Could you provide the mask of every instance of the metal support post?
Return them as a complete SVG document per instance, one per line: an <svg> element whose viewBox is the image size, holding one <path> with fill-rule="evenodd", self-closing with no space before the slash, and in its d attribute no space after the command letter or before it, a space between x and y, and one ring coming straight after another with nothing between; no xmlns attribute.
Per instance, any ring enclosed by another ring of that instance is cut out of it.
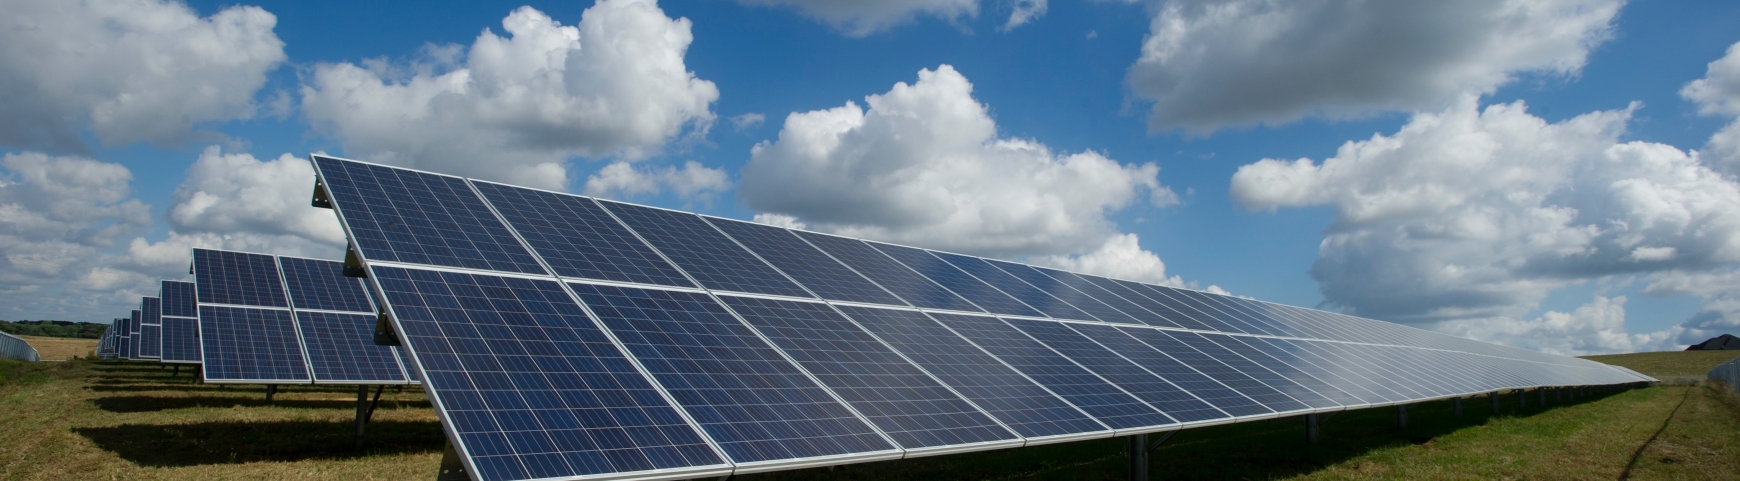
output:
<svg viewBox="0 0 1740 481"><path fill-rule="evenodd" d="M265 397L266 401L270 402L273 398L277 391L277 385L273 384L271 385L267 385L266 390Z"/></svg>
<svg viewBox="0 0 1740 481"><path fill-rule="evenodd" d="M1396 411L1397 427L1401 429L1407 428L1408 421L1407 416L1407 404L1398 404L1396 407Z"/></svg>
<svg viewBox="0 0 1740 481"><path fill-rule="evenodd" d="M1492 415L1496 415L1500 413L1499 400L1499 393L1496 391L1489 393L1490 409Z"/></svg>
<svg viewBox="0 0 1740 481"><path fill-rule="evenodd" d="M1463 398L1457 397L1452 399L1452 404L1454 416L1461 417L1463 412Z"/></svg>
<svg viewBox="0 0 1740 481"><path fill-rule="evenodd" d="M173 365L172 378L178 377L180 364Z"/></svg>
<svg viewBox="0 0 1740 481"><path fill-rule="evenodd" d="M1526 408L1526 389L1519 389L1516 391L1518 402L1519 410Z"/></svg>
<svg viewBox="0 0 1740 481"><path fill-rule="evenodd" d="M1318 415L1314 413L1312 414L1306 414L1304 417L1306 432L1306 438L1308 442L1314 444L1320 441L1320 428Z"/></svg>
<svg viewBox="0 0 1740 481"><path fill-rule="evenodd" d="M1563 404L1564 400L1564 387L1558 387L1554 389L1554 402L1557 403Z"/></svg>
<svg viewBox="0 0 1740 481"><path fill-rule="evenodd" d="M450 440L446 443L437 476L437 481L470 481L470 477Z"/></svg>
<svg viewBox="0 0 1740 481"><path fill-rule="evenodd" d="M1539 397L1540 404L1544 409L1547 404L1547 388L1538 388L1537 390Z"/></svg>
<svg viewBox="0 0 1740 481"><path fill-rule="evenodd" d="M368 408L367 403L368 388L367 385L359 385L357 392L355 422L355 441L358 449L363 448L363 440L365 428L365 414Z"/></svg>
<svg viewBox="0 0 1740 481"><path fill-rule="evenodd" d="M1128 436L1129 466L1129 481L1146 481L1148 470L1148 446L1146 434L1136 434Z"/></svg>

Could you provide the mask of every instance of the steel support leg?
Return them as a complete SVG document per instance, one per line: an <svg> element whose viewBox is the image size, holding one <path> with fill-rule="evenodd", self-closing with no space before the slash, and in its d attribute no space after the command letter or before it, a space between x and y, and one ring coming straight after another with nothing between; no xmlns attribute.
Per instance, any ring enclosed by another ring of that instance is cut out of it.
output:
<svg viewBox="0 0 1740 481"><path fill-rule="evenodd" d="M173 365L172 378L178 377L179 371L179 364Z"/></svg>
<svg viewBox="0 0 1740 481"><path fill-rule="evenodd" d="M1452 399L1453 414L1457 417L1461 417L1463 412L1463 400L1460 396Z"/></svg>
<svg viewBox="0 0 1740 481"><path fill-rule="evenodd" d="M1320 441L1320 420L1318 415L1314 413L1304 416L1306 432L1306 438L1308 442L1314 444Z"/></svg>
<svg viewBox="0 0 1740 481"><path fill-rule="evenodd" d="M1496 390L1489 394L1490 407L1491 415L1496 415L1500 413L1499 398L1499 394Z"/></svg>
<svg viewBox="0 0 1740 481"><path fill-rule="evenodd" d="M1516 392L1518 401L1519 410L1526 408L1526 390L1522 389L1518 389Z"/></svg>
<svg viewBox="0 0 1740 481"><path fill-rule="evenodd" d="M1148 446L1146 434L1137 434L1128 436L1129 466L1129 481L1146 481L1148 472Z"/></svg>
<svg viewBox="0 0 1740 481"><path fill-rule="evenodd" d="M1541 407L1545 408L1547 404L1547 388L1538 388L1537 390Z"/></svg>
<svg viewBox="0 0 1740 481"><path fill-rule="evenodd" d="M444 451L437 475L437 481L470 481L470 477L450 440L445 445Z"/></svg>
<svg viewBox="0 0 1740 481"><path fill-rule="evenodd" d="M365 385L359 385L357 393L355 423L355 439L358 450L363 447L363 443L366 419L365 417L368 407L367 403L368 387Z"/></svg>
<svg viewBox="0 0 1740 481"><path fill-rule="evenodd" d="M273 398L277 391L277 385L273 384L274 385L267 385L265 397L266 401L270 402Z"/></svg>
<svg viewBox="0 0 1740 481"><path fill-rule="evenodd" d="M1408 427L1407 410L1407 404L1399 404L1395 406L1397 425L1398 428L1404 429Z"/></svg>

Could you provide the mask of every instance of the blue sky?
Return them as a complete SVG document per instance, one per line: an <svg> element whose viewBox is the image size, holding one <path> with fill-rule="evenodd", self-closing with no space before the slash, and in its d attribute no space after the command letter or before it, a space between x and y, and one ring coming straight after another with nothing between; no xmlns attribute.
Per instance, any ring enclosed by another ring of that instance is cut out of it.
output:
<svg viewBox="0 0 1740 481"><path fill-rule="evenodd" d="M0 33L0 79L17 122L0 125L0 204L16 207L0 219L0 318L102 320L124 311L159 278L183 275L187 247L206 246L336 258L343 251L325 212L308 208L300 158L319 152L741 218L1052 265L1366 315L1496 342L1563 353L1667 349L1740 328L1740 156L1721 146L1740 112L1739 5L1723 2L1541 0L1518 13L1478 0L1386 7L1331 0L1277 6L1255 1L1031 2L916 0L864 7L819 0L722 0L660 3L302 2L91 4L24 8ZM576 50L549 50L503 24L516 19L537 23L539 33L579 33ZM442 80L459 83L444 102L413 94ZM591 57L597 39L629 39L614 58ZM57 126L77 139L44 141L42 125ZM585 113L588 105L628 106L607 115ZM508 90L549 97L516 104ZM420 112L432 117L401 123L383 120ZM1010 27L1017 6L1035 14Z"/></svg>

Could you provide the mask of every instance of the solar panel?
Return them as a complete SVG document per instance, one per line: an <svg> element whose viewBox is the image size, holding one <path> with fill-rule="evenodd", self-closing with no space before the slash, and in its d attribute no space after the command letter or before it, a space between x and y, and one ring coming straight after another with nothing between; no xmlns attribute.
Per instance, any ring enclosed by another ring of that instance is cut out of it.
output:
<svg viewBox="0 0 1740 481"><path fill-rule="evenodd" d="M1079 276L1103 288L1113 292L1159 316L1159 321L1153 318L1143 319L1151 325L1162 327L1175 327L1198 330L1212 330L1214 327L1196 320L1192 317L1157 300L1157 296L1143 284L1127 281L1088 275Z"/></svg>
<svg viewBox="0 0 1740 481"><path fill-rule="evenodd" d="M1019 271L1016 267L1030 269L1050 278L1087 297L1100 302L1126 316L1129 322L1167 327L1176 327L1174 323L1166 321L1155 314L1115 293L1070 272L1038 267L1011 264L1010 270ZM1124 322L1115 317L1111 320L1101 316L1104 322Z"/></svg>
<svg viewBox="0 0 1740 481"><path fill-rule="evenodd" d="M1271 335L1275 334L1230 316L1187 295L1191 291L1162 286L1148 285L1148 289L1156 294L1158 300L1181 312L1186 312L1198 321L1215 326L1217 331L1233 333L1246 333L1264 335Z"/></svg>
<svg viewBox="0 0 1740 481"><path fill-rule="evenodd" d="M1269 371L1309 392L1316 394L1335 404L1346 406L1357 406L1373 403L1343 391L1323 379L1329 377L1329 373L1317 372L1308 372L1299 366L1283 361L1279 358L1241 341L1240 336L1203 334L1203 337L1213 341L1219 346ZM1302 365L1309 369L1310 365ZM1326 405L1319 407L1331 407Z"/></svg>
<svg viewBox="0 0 1740 481"><path fill-rule="evenodd" d="M131 311L131 316L128 323L129 332L128 341L128 352L127 359L140 360L141 350L142 310L136 309Z"/></svg>
<svg viewBox="0 0 1740 481"><path fill-rule="evenodd" d="M131 318L122 318L118 319L117 346L117 356L122 359L131 359L132 346L130 336L130 330Z"/></svg>
<svg viewBox="0 0 1740 481"><path fill-rule="evenodd" d="M708 289L811 298L810 294L704 221L698 215L606 201L599 201L613 214L696 280Z"/></svg>
<svg viewBox="0 0 1740 481"><path fill-rule="evenodd" d="M988 312L1000 314L1041 317L1045 316L1012 297L973 277L926 251L909 247L871 243L879 250L915 271L961 296Z"/></svg>
<svg viewBox="0 0 1740 481"><path fill-rule="evenodd" d="M154 297L144 297L142 299L140 339L138 357L145 359L157 359L161 357L161 299Z"/></svg>
<svg viewBox="0 0 1740 481"><path fill-rule="evenodd" d="M307 352L313 382L319 383L403 384L406 378L391 347L374 345L370 340L376 320L372 314L299 311L294 314Z"/></svg>
<svg viewBox="0 0 1740 481"><path fill-rule="evenodd" d="M1072 301L1084 302L1079 308L1071 303L1056 296L1065 294L1051 289L1059 286L1056 282L1038 275L1033 281L1045 280L1044 284L1033 284L1020 276L1012 276L1007 269L999 269L990 261L972 257L945 253L932 253L944 260L992 286L1053 318L1094 321L1099 320L1110 322L1140 323L1089 299L1076 295L1067 295ZM1093 307L1094 313L1090 314L1084 310ZM1106 315L1107 319L1100 319L1098 315ZM1089 306L1085 302L1093 302L1095 306Z"/></svg>
<svg viewBox="0 0 1740 481"><path fill-rule="evenodd" d="M915 311L844 306L836 307L895 349L1032 443L1037 438L1073 439L1086 436L1102 436L1111 434L1108 428L920 312Z"/></svg>
<svg viewBox="0 0 1740 481"><path fill-rule="evenodd" d="M1021 439L843 316L825 304L729 296L721 296L722 301L763 335L905 449L909 449L1006 441L1018 446Z"/></svg>
<svg viewBox="0 0 1740 481"><path fill-rule="evenodd" d="M1110 427L1120 430L1171 425L1178 423L1140 400L999 320L992 317L935 313L932 317L959 334Z"/></svg>
<svg viewBox="0 0 1740 481"><path fill-rule="evenodd" d="M202 374L206 383L288 384L310 382L306 360L299 344L295 326L289 310L202 305L199 309L199 325L202 343Z"/></svg>
<svg viewBox="0 0 1740 481"><path fill-rule="evenodd" d="M1164 331L1144 328L1119 328L1129 335L1233 389L1279 413L1285 413L1311 410L1313 406L1301 402L1207 353L1202 352Z"/></svg>
<svg viewBox="0 0 1740 481"><path fill-rule="evenodd" d="M725 452L737 464L860 454L899 457L897 448L707 295L697 293L577 284L569 284L583 301Z"/></svg>
<svg viewBox="0 0 1740 481"><path fill-rule="evenodd" d="M901 300L797 237L785 229L759 224L714 218L706 220L810 290L825 299L878 304L905 305Z"/></svg>
<svg viewBox="0 0 1740 481"><path fill-rule="evenodd" d="M1176 385L1219 410L1238 417L1264 416L1275 411L1180 359L1144 343L1129 334L1137 330L1128 331L1105 325L1068 324L1071 329L1086 336L1158 376ZM1217 367L1208 365L1209 372L1220 373L1224 366Z"/></svg>
<svg viewBox="0 0 1740 481"><path fill-rule="evenodd" d="M162 317L162 346L161 361L167 363L197 363L201 362L198 322L197 318L167 317Z"/></svg>
<svg viewBox="0 0 1740 481"><path fill-rule="evenodd" d="M275 259L269 255L202 249L195 248L193 253L198 303L203 304L216 304L271 307L290 307L286 301L282 282Z"/></svg>
<svg viewBox="0 0 1740 481"><path fill-rule="evenodd" d="M452 177L317 156L311 156L324 187L346 227L351 243L367 258L373 260L539 274L546 272L463 179Z"/></svg>
<svg viewBox="0 0 1740 481"><path fill-rule="evenodd" d="M983 311L954 293L931 281L858 240L801 231L792 231L798 236L905 301L916 307L971 312Z"/></svg>
<svg viewBox="0 0 1740 481"><path fill-rule="evenodd" d="M349 312L375 313L361 279L343 276L343 263L332 261L279 256L278 260L283 272L283 278L295 308L299 310L306 309Z"/></svg>
<svg viewBox="0 0 1740 481"><path fill-rule="evenodd" d="M1344 366L1333 363L1290 340L1271 338L1245 337L1233 338L1253 349L1261 350L1277 359L1308 372L1339 390L1369 404L1378 404L1401 401L1407 399L1382 385L1376 378L1367 371L1354 366Z"/></svg>
<svg viewBox="0 0 1740 481"><path fill-rule="evenodd" d="M692 474L695 478L729 469L718 454L634 367L556 281L374 266L370 269L392 307L401 341L423 366L424 387L443 420L451 441L477 480L495 480L564 477L661 470L669 475Z"/></svg>
<svg viewBox="0 0 1740 481"><path fill-rule="evenodd" d="M691 281L589 198L472 180L476 188L513 228L559 276L567 277L686 287L695 287Z"/></svg>
<svg viewBox="0 0 1740 481"><path fill-rule="evenodd" d="M195 284L191 282L170 281L166 280L161 282L159 297L162 299L162 315L185 318L197 318L197 297Z"/></svg>
<svg viewBox="0 0 1740 481"><path fill-rule="evenodd" d="M1070 328L1066 323L1023 319L1005 319L1006 322L1119 387L1142 400L1181 423L1201 422L1232 417L1195 396Z"/></svg>

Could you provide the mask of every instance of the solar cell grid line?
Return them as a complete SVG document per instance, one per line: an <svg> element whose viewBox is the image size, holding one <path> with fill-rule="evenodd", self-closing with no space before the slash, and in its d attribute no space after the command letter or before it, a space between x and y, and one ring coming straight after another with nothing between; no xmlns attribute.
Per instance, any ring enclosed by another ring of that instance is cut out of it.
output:
<svg viewBox="0 0 1740 481"><path fill-rule="evenodd" d="M1111 307L1132 318L1141 324L1152 325L1164 327L1176 327L1176 324L1165 320L1155 313L1125 298L1125 295L1116 293L1087 280L1083 276L1065 271L1035 266L1023 266L1045 275Z"/></svg>
<svg viewBox="0 0 1740 481"><path fill-rule="evenodd" d="M930 251L931 254L950 264L1007 295L1040 312L1042 316L1060 319L1068 319L1092 321L1101 321L1095 315L1084 311L1057 297L999 269L984 259L949 253Z"/></svg>
<svg viewBox="0 0 1740 481"><path fill-rule="evenodd" d="M1246 310L1229 301L1231 296L1206 293L1184 290L1179 290L1185 294L1191 296L1200 302L1228 315L1250 324L1260 327L1278 336L1308 338L1313 336L1293 327L1289 324L1265 315Z"/></svg>
<svg viewBox="0 0 1740 481"><path fill-rule="evenodd" d="M1440 392L1431 386L1431 381L1422 374L1401 368L1381 358L1371 351L1359 349L1362 345L1358 344L1331 342L1321 342L1312 344L1321 350L1325 357L1338 357L1345 362L1367 367L1381 374L1394 384L1392 389L1406 389L1419 398L1435 397Z"/></svg>
<svg viewBox="0 0 1740 481"><path fill-rule="evenodd" d="M1272 416L1276 411L1268 407L1195 368L1138 340L1122 330L1109 325L1066 323L1066 326L1163 379L1181 388L1212 406L1232 416L1243 418L1259 418Z"/></svg>
<svg viewBox="0 0 1740 481"><path fill-rule="evenodd" d="M916 248L865 241L871 246L936 283L947 288L988 312L1002 314L1036 317L1045 317L1045 315L946 262L926 251Z"/></svg>
<svg viewBox="0 0 1740 481"><path fill-rule="evenodd" d="M1425 373L1433 375L1454 392L1477 392L1481 390L1474 378L1464 368L1452 369L1443 362L1432 362L1430 358L1441 358L1442 351L1415 348L1393 347L1378 347L1379 350L1387 353L1399 363Z"/></svg>
<svg viewBox="0 0 1740 481"><path fill-rule="evenodd" d="M783 228L747 222L702 216L702 218L800 284L824 299L887 305L907 305L903 301Z"/></svg>
<svg viewBox="0 0 1740 481"><path fill-rule="evenodd" d="M1204 353L1190 345L1171 336L1165 331L1150 329L1119 327L1119 330L1213 378L1223 384L1266 406L1277 413L1303 412L1315 409L1310 405L1297 400L1276 388L1260 381L1209 354Z"/></svg>
<svg viewBox="0 0 1740 481"><path fill-rule="evenodd" d="M1451 351L1435 351L1434 354L1440 358L1428 361L1440 364L1454 363L1467 375L1468 383L1483 391L1490 391L1491 387L1500 383L1505 379L1512 378L1509 374L1496 366L1496 359L1478 355Z"/></svg>
<svg viewBox="0 0 1740 481"><path fill-rule="evenodd" d="M596 203L586 197L494 183L472 179L470 183L482 196L557 275L564 277L683 287L697 287L692 281Z"/></svg>
<svg viewBox="0 0 1740 481"><path fill-rule="evenodd" d="M720 295L720 300L809 372L905 449L933 448L977 444L981 449L1002 445L1020 446L1022 439L826 304Z"/></svg>
<svg viewBox="0 0 1740 481"><path fill-rule="evenodd" d="M282 256L277 256L284 282L295 309L308 309L330 311L372 313L376 312L371 304L361 278L346 277L343 273L344 267L342 262Z"/></svg>
<svg viewBox="0 0 1740 481"><path fill-rule="evenodd" d="M1300 384L1280 374L1261 363L1243 356L1220 345L1217 340L1225 335L1219 334L1180 332L1164 333L1194 348L1295 399L1315 409L1328 409L1341 408L1345 406L1308 387Z"/></svg>
<svg viewBox="0 0 1740 481"><path fill-rule="evenodd" d="M375 345L371 340L376 317L372 314L297 310L294 314L307 352L312 380L315 384L403 384L408 381L391 347Z"/></svg>
<svg viewBox="0 0 1740 481"><path fill-rule="evenodd" d="M730 472L725 459L645 377L555 279L371 266L371 276L383 291L402 344L424 371L424 386L454 446L478 480L503 480L605 475L640 474L697 477Z"/></svg>
<svg viewBox="0 0 1740 481"><path fill-rule="evenodd" d="M1371 353L1376 362L1387 365L1396 370L1415 374L1422 379L1422 387L1426 393L1435 397L1462 392L1470 392L1478 390L1460 386L1458 377L1448 372L1414 362L1406 357L1424 354L1419 351L1410 350L1406 352L1392 350L1384 346L1366 345L1350 345L1342 347L1361 350Z"/></svg>
<svg viewBox="0 0 1740 481"><path fill-rule="evenodd" d="M333 209L338 215L352 245L364 259L496 271L544 274L543 269L461 178L450 176L316 155L310 155L318 176L318 185L325 189Z"/></svg>
<svg viewBox="0 0 1740 481"><path fill-rule="evenodd" d="M186 318L197 318L197 297L195 284L191 282L171 281L165 280L160 283L160 297L162 301L162 315Z"/></svg>
<svg viewBox="0 0 1740 481"><path fill-rule="evenodd" d="M1193 320L1187 319L1181 314L1122 284L1130 281L1123 281L1091 275L1069 273L1138 306L1152 315L1136 315L1143 321L1151 326L1167 328L1178 328L1208 330L1208 326L1197 323Z"/></svg>
<svg viewBox="0 0 1740 481"><path fill-rule="evenodd" d="M141 303L141 336L139 358L154 360L161 358L161 299L156 297L143 297Z"/></svg>
<svg viewBox="0 0 1740 481"><path fill-rule="evenodd" d="M1301 344L1311 341L1292 340L1275 338L1248 337L1238 339L1259 349L1267 349L1277 357L1312 366L1316 371L1327 373L1327 380L1343 391L1364 399L1375 399L1385 403L1399 402L1416 397L1402 394L1385 386L1387 384L1376 374L1357 365L1344 365L1333 362L1313 352Z"/></svg>
<svg viewBox="0 0 1740 481"><path fill-rule="evenodd" d="M901 264L860 240L798 230L790 230L806 242L849 267L913 306L924 308L971 312L984 312L958 295Z"/></svg>
<svg viewBox="0 0 1740 481"><path fill-rule="evenodd" d="M1202 300L1190 294L1194 294L1188 290L1162 286L1148 285L1149 289L1169 297L1180 304L1188 306L1208 318L1212 318L1230 326L1235 329L1234 333L1246 333L1260 335L1281 335L1260 325L1252 323L1228 314L1206 303Z"/></svg>
<svg viewBox="0 0 1740 481"><path fill-rule="evenodd" d="M294 322L288 309L257 308L201 305L200 309L201 355L203 380L207 383L289 384L310 382L305 356L299 344Z"/></svg>
<svg viewBox="0 0 1740 481"><path fill-rule="evenodd" d="M931 317L1051 391L1120 433L1164 426L1175 426L1178 422L1137 398L994 317L932 313Z"/></svg>
<svg viewBox="0 0 1740 481"><path fill-rule="evenodd" d="M1113 433L1111 429L949 330L922 312L906 310L837 305L835 307L909 359L1026 439L1027 445L1109 436Z"/></svg>
<svg viewBox="0 0 1740 481"><path fill-rule="evenodd" d="M198 318L169 317L165 315L162 319L162 349L160 361L166 363L200 363L200 343L198 335Z"/></svg>
<svg viewBox="0 0 1740 481"><path fill-rule="evenodd" d="M1006 276L1011 276L1030 287L1039 294L1046 294L1060 302L1086 313L1094 318L1081 320L1096 321L1141 325L1148 325L1135 317L1101 302L1097 299L1082 292L1069 285L1026 265L988 259L978 259L983 263L991 266ZM1052 318L1065 318L1053 315ZM1048 309L1040 309L1049 313Z"/></svg>
<svg viewBox="0 0 1740 481"><path fill-rule="evenodd" d="M198 303L270 307L290 307L285 297L282 279L274 256L269 255L195 248L192 253Z"/></svg>
<svg viewBox="0 0 1740 481"><path fill-rule="evenodd" d="M1065 323L1059 322L1009 318L1004 321L1117 386L1141 399L1180 423L1189 424L1233 417L1193 395L1068 327Z"/></svg>
<svg viewBox="0 0 1740 481"><path fill-rule="evenodd" d="M707 289L807 298L812 295L694 214L594 199L607 211L646 241L684 272Z"/></svg>
<svg viewBox="0 0 1740 481"><path fill-rule="evenodd" d="M900 457L900 450L742 323L713 298L701 293L570 283L569 287L726 453L742 473L746 464L786 465L814 463L826 459L870 460Z"/></svg>
<svg viewBox="0 0 1740 481"><path fill-rule="evenodd" d="M1255 339L1243 336L1221 335L1205 335L1204 337L1248 360L1329 400L1350 409L1367 406L1383 400L1367 393L1367 398L1351 392L1344 391L1338 387L1339 382L1328 382L1333 373L1316 369L1316 367L1285 355L1266 352L1251 345L1240 338Z"/></svg>
<svg viewBox="0 0 1740 481"><path fill-rule="evenodd" d="M1141 304L1186 329L1206 331L1235 332L1231 327L1224 324L1177 302L1155 290L1151 289L1149 285L1135 282L1115 279L1106 279L1136 295L1132 298L1146 299L1147 303Z"/></svg>

